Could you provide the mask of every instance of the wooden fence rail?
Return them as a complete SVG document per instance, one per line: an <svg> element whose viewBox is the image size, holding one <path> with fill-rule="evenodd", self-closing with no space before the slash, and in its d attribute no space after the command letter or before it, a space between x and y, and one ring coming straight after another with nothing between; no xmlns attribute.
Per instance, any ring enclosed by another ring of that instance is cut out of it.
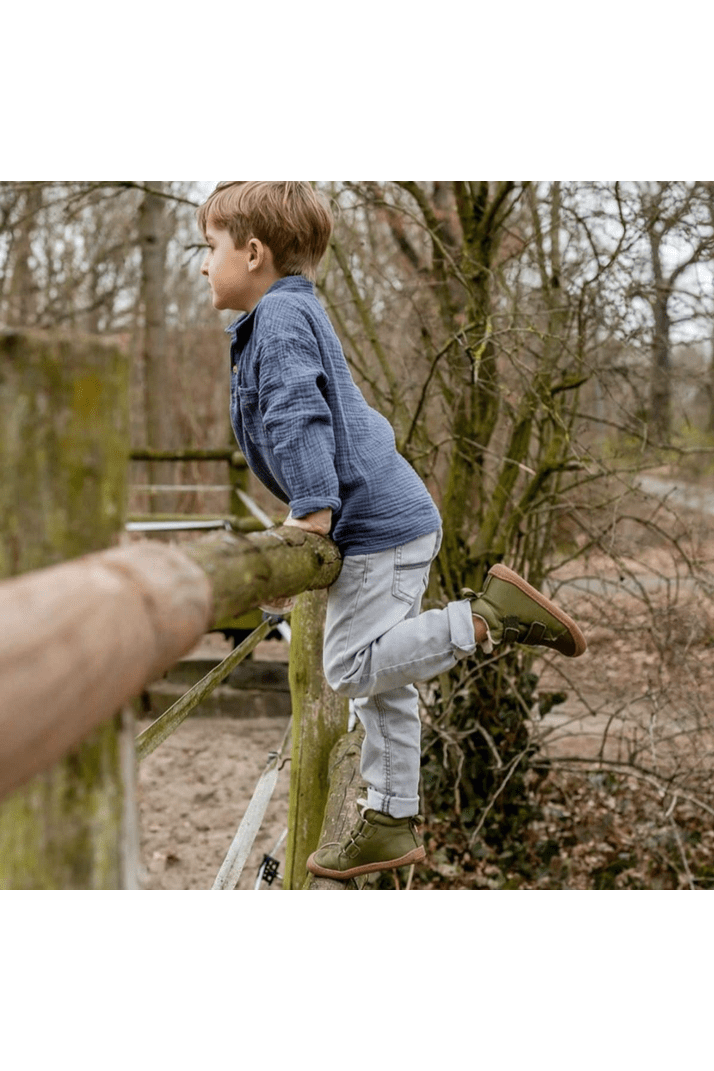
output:
<svg viewBox="0 0 714 1071"><path fill-rule="evenodd" d="M95 727L105 721L192 648L206 631L271 599L329 586L341 571L340 552L330 540L293 528L279 528L247 535L224 533L178 547L149 541L102 551L41 570L31 571L0 583L0 768L0 798L64 756Z"/></svg>

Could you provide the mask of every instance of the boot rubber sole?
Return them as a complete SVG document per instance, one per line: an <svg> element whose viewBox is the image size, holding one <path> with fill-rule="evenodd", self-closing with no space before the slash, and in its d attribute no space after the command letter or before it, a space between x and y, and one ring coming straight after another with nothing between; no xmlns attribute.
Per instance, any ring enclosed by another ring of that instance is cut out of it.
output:
<svg viewBox="0 0 714 1071"><path fill-rule="evenodd" d="M582 632L575 622L560 608L511 569L501 563L497 563L489 569L489 574L501 580L512 584L518 588L561 623L568 631L574 643L575 651L568 657L579 657L587 650L587 642Z"/></svg>
<svg viewBox="0 0 714 1071"><path fill-rule="evenodd" d="M307 869L316 876L342 880L347 880L353 877L383 870L394 869L423 861L426 857L425 847L421 846L399 858L387 861L365 864L345 870L336 870L323 867L316 863L314 858L316 853L312 854L307 861Z"/></svg>

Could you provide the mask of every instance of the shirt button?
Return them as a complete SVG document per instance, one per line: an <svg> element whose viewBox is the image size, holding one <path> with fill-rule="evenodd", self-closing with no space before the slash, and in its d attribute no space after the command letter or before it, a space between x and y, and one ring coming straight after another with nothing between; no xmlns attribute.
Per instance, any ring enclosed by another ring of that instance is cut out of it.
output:
<svg viewBox="0 0 714 1071"><path fill-rule="evenodd" d="M233 374L236 374L237 372L237 365L233 365L232 370Z"/></svg>

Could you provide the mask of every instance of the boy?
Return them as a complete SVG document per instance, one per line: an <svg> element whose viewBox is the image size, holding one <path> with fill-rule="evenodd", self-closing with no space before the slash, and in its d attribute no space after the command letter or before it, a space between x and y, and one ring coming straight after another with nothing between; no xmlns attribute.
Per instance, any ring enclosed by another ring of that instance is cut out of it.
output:
<svg viewBox="0 0 714 1071"><path fill-rule="evenodd" d="M369 407L353 381L336 335L314 291L313 280L332 233L333 220L325 200L305 182L229 182L218 185L197 214L209 248L201 270L209 281L214 308L245 311L231 326L231 419L236 438L253 473L291 509L286 524L333 538L343 554L342 571L328 593L323 664L329 686L352 699L365 731L361 770L369 791L357 826L342 843L324 846L309 857L308 870L317 875L346 880L357 875L421 861L426 855L416 827L419 820L420 724L415 684L444 672L480 647L487 653L504 640L550 647L571 658L583 653L587 645L575 622L503 564L489 570L484 592L421 614L421 601L441 540L441 518L422 480L396 450L393 432L387 420Z"/></svg>

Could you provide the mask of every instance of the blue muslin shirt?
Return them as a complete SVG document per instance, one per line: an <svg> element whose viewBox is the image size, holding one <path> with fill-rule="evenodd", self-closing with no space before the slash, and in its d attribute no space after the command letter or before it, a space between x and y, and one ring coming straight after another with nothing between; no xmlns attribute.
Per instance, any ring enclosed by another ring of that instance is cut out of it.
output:
<svg viewBox="0 0 714 1071"><path fill-rule="evenodd" d="M285 276L272 285L253 309L226 328L231 337L231 423L239 445L253 474L279 499L288 504L296 519L325 508L334 510L331 536L344 555L368 554L398 546L439 529L442 522L434 502L417 473L396 450L394 433L388 421L368 405L352 378L339 341L311 283L303 276Z"/></svg>

